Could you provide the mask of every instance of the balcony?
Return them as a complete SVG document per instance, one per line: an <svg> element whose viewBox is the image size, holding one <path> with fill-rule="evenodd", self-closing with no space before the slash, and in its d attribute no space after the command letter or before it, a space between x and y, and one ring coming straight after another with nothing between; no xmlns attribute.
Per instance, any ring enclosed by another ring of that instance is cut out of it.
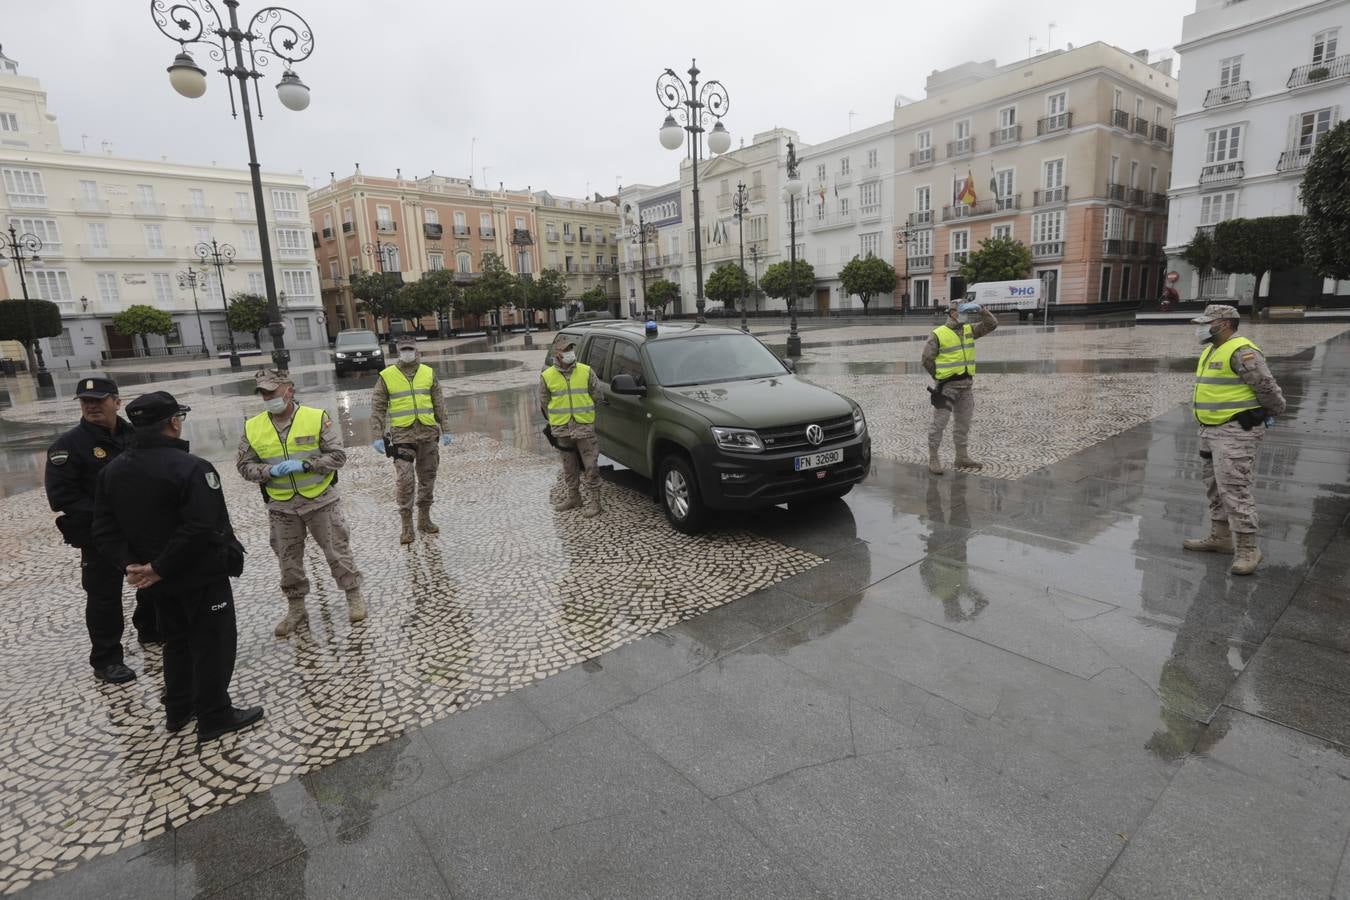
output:
<svg viewBox="0 0 1350 900"><path fill-rule="evenodd" d="M990 138L990 146L999 146L1017 143L1021 141L1021 124L1015 124L992 130Z"/></svg>
<svg viewBox="0 0 1350 900"><path fill-rule="evenodd" d="M956 158L971 155L975 149L975 139L973 135L969 137L954 140L947 142L947 158Z"/></svg>
<svg viewBox="0 0 1350 900"><path fill-rule="evenodd" d="M1118 256L1123 255L1125 242L1121 239L1105 239L1102 243L1102 253L1103 257Z"/></svg>
<svg viewBox="0 0 1350 900"><path fill-rule="evenodd" d="M164 217L166 214L166 204L157 202L135 201L132 206L134 215L140 217Z"/></svg>
<svg viewBox="0 0 1350 900"><path fill-rule="evenodd" d="M1310 161L1313 149L1289 150L1282 152L1277 163L1277 172L1283 173L1285 172L1300 171L1306 167Z"/></svg>
<svg viewBox="0 0 1350 900"><path fill-rule="evenodd" d="M279 246L276 254L283 259L308 259L312 256L309 248L301 247L293 247Z"/></svg>
<svg viewBox="0 0 1350 900"><path fill-rule="evenodd" d="M513 246L533 246L535 242L529 229L513 229L512 232L510 242Z"/></svg>
<svg viewBox="0 0 1350 900"><path fill-rule="evenodd" d="M942 218L945 222L974 218L993 214L996 210L996 200L979 200L972 204L951 204L943 207Z"/></svg>
<svg viewBox="0 0 1350 900"><path fill-rule="evenodd" d="M1168 198L1165 193L1153 192L1150 196L1150 207L1156 210L1167 210Z"/></svg>
<svg viewBox="0 0 1350 900"><path fill-rule="evenodd" d="M1130 128L1130 116L1125 110L1115 109L1112 110L1108 121L1111 126L1128 131Z"/></svg>
<svg viewBox="0 0 1350 900"><path fill-rule="evenodd" d="M956 252L945 254L944 259L944 268L951 270L954 266L958 267L967 261L969 255L969 251L956 251Z"/></svg>
<svg viewBox="0 0 1350 900"><path fill-rule="evenodd" d="M1135 134L1148 138L1150 134L1150 129L1151 123L1147 120L1137 116L1133 118L1132 129Z"/></svg>
<svg viewBox="0 0 1350 900"><path fill-rule="evenodd" d="M1143 207L1149 206L1150 197L1149 192L1136 188L1128 188L1126 195L1126 202L1132 205Z"/></svg>
<svg viewBox="0 0 1350 900"><path fill-rule="evenodd" d="M231 207L230 212L231 218L239 222L256 222L256 213L254 207L249 206L245 207Z"/></svg>
<svg viewBox="0 0 1350 900"><path fill-rule="evenodd" d="M1216 185L1236 183L1244 177L1244 163L1240 161L1231 161L1222 163L1207 165L1202 168L1199 180L1199 185Z"/></svg>
<svg viewBox="0 0 1350 900"><path fill-rule="evenodd" d="M211 219L215 218L214 211L214 207L206 205L188 204L182 206L184 217L194 219Z"/></svg>
<svg viewBox="0 0 1350 900"><path fill-rule="evenodd" d="M1063 185L1051 188L1039 189L1034 192L1034 205L1038 207L1066 203L1068 195L1068 190L1067 186Z"/></svg>
<svg viewBox="0 0 1350 900"><path fill-rule="evenodd" d="M933 258L931 254L926 256L912 256L907 258L907 265L909 273L918 273L931 272L933 267Z"/></svg>
<svg viewBox="0 0 1350 900"><path fill-rule="evenodd" d="M994 211L999 212L1004 212L1017 211L1021 209L1021 193L996 198Z"/></svg>
<svg viewBox="0 0 1350 900"><path fill-rule="evenodd" d="M1142 242L1130 240L1125 242L1124 254L1128 256L1135 257L1142 255Z"/></svg>
<svg viewBox="0 0 1350 900"><path fill-rule="evenodd" d="M453 235L458 238L466 238L470 236L471 231L468 225L457 225L452 226Z"/></svg>
<svg viewBox="0 0 1350 900"><path fill-rule="evenodd" d="M1152 138L1155 142L1160 143L1166 146L1169 143L1170 133L1167 127L1159 125L1154 125Z"/></svg>
<svg viewBox="0 0 1350 900"><path fill-rule="evenodd" d="M480 239L495 239L496 233L495 227L486 227L480 226L479 231L479 235Z"/></svg>
<svg viewBox="0 0 1350 900"><path fill-rule="evenodd" d="M933 210L924 210L914 211L909 214L908 223L910 227L931 227L933 223Z"/></svg>
<svg viewBox="0 0 1350 900"><path fill-rule="evenodd" d="M1317 84L1334 79L1350 76L1350 56L1340 56L1335 59L1303 65L1293 69L1286 84L1288 88L1297 88Z"/></svg>
<svg viewBox="0 0 1350 900"><path fill-rule="evenodd" d="M1040 118L1037 123L1037 136L1069 131L1072 127L1072 121L1073 113L1068 111Z"/></svg>
<svg viewBox="0 0 1350 900"><path fill-rule="evenodd" d="M882 212L882 205L878 204L860 207L858 213L860 223L869 223L877 221L881 218Z"/></svg>
<svg viewBox="0 0 1350 900"><path fill-rule="evenodd" d="M325 241L330 241L334 239L334 230L330 227L326 227L322 229L322 236Z"/></svg>
<svg viewBox="0 0 1350 900"><path fill-rule="evenodd" d="M910 152L910 164L912 168L930 165L934 162L934 151L932 147L929 147L916 150Z"/></svg>
<svg viewBox="0 0 1350 900"><path fill-rule="evenodd" d="M1031 245L1031 252L1034 260L1046 260L1061 259L1063 256L1063 241L1049 241L1047 242L1036 242Z"/></svg>
<svg viewBox="0 0 1350 900"><path fill-rule="evenodd" d="M354 232L354 222L344 222L342 225L342 230L343 234L350 234Z"/></svg>
<svg viewBox="0 0 1350 900"><path fill-rule="evenodd" d="M579 242L582 243L588 244L592 243L592 236L584 231L579 234Z"/></svg>
<svg viewBox="0 0 1350 900"><path fill-rule="evenodd" d="M560 239L559 234L555 231L548 230L550 231L546 231L545 238L546 241L552 243L557 243Z"/></svg>
<svg viewBox="0 0 1350 900"><path fill-rule="evenodd" d="M830 215L818 215L810 216L806 224L809 231L821 231L854 226L855 218L853 211L849 210Z"/></svg>
<svg viewBox="0 0 1350 900"><path fill-rule="evenodd" d="M1153 242L1143 242L1140 252L1140 255L1149 259L1157 259L1163 256L1160 244Z"/></svg>
<svg viewBox="0 0 1350 900"><path fill-rule="evenodd" d="M174 246L164 246L152 248L141 245L111 244L94 245L88 244L77 244L77 253L81 258L90 259L138 260L159 259L173 259L188 258L180 255L179 247Z"/></svg>
<svg viewBox="0 0 1350 900"><path fill-rule="evenodd" d="M443 226L438 223L424 223L423 228L425 238L429 240L441 240L443 236Z"/></svg>
<svg viewBox="0 0 1350 900"><path fill-rule="evenodd" d="M107 214L111 211L108 201L91 198L78 198L71 201L72 208L81 213L96 214Z"/></svg>
<svg viewBox="0 0 1350 900"><path fill-rule="evenodd" d="M276 220L280 222L289 222L302 221L303 217L299 209L279 208L274 208L273 213Z"/></svg>
<svg viewBox="0 0 1350 900"><path fill-rule="evenodd" d="M391 220L376 221L376 231L382 233L397 233L397 223Z"/></svg>
<svg viewBox="0 0 1350 900"><path fill-rule="evenodd" d="M563 232L562 237L562 241L565 243L576 243L576 236L571 232Z"/></svg>
<svg viewBox="0 0 1350 900"><path fill-rule="evenodd" d="M1251 94L1250 81L1244 80L1227 85L1212 88L1208 90L1202 104L1204 108L1210 108L1232 103L1241 102L1250 98Z"/></svg>
<svg viewBox="0 0 1350 900"><path fill-rule="evenodd" d="M1106 197L1110 200L1125 203L1127 189L1125 185L1108 182L1106 189Z"/></svg>

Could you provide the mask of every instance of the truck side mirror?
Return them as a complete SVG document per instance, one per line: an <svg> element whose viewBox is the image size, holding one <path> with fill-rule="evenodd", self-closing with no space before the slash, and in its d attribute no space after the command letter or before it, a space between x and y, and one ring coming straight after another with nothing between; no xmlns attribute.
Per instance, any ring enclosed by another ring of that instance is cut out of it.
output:
<svg viewBox="0 0 1350 900"><path fill-rule="evenodd" d="M618 395L641 396L646 396L647 392L645 385L639 385L632 375L625 373L615 374L610 386L611 392Z"/></svg>

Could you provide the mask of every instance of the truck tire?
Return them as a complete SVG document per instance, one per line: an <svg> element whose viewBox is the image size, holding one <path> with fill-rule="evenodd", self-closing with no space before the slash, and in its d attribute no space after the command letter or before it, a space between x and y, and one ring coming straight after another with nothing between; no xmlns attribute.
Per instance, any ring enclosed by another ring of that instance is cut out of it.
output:
<svg viewBox="0 0 1350 900"><path fill-rule="evenodd" d="M700 532L707 518L707 510L700 496L697 481L690 465L683 456L672 453L662 458L658 467L657 484L662 506L669 522L679 532L693 534Z"/></svg>

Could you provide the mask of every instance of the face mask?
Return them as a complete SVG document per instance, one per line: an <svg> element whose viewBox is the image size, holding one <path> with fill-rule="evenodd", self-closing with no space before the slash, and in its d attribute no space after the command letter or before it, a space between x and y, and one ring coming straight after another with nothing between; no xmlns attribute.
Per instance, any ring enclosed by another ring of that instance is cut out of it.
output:
<svg viewBox="0 0 1350 900"><path fill-rule="evenodd" d="M1214 339L1216 335L1211 330L1210 326L1206 325L1196 329L1195 333L1201 344L1208 343Z"/></svg>
<svg viewBox="0 0 1350 900"><path fill-rule="evenodd" d="M564 365L571 365L575 363L576 359L576 353L573 351L566 351L561 355L561 360Z"/></svg>
<svg viewBox="0 0 1350 900"><path fill-rule="evenodd" d="M956 322L959 324L967 324L971 321L968 315L962 314L958 314L956 317Z"/></svg>
<svg viewBox="0 0 1350 900"><path fill-rule="evenodd" d="M398 353L399 360L404 363L412 363L416 361L417 357L417 351L405 350Z"/></svg>
<svg viewBox="0 0 1350 900"><path fill-rule="evenodd" d="M284 397L275 397L264 401L264 408L269 414L278 415L284 413L288 405L288 398Z"/></svg>

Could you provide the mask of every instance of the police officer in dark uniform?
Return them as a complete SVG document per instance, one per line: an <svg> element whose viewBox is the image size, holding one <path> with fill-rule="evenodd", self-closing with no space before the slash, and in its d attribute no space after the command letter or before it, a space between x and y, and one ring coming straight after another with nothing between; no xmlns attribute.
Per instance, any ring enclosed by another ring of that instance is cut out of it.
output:
<svg viewBox="0 0 1350 900"><path fill-rule="evenodd" d="M234 708L227 691L235 665L237 633L230 577L243 572L243 548L235 538L215 467L188 452L189 444L181 439L183 420L190 408L180 405L172 395L161 391L140 396L126 407L134 430L128 449L104 469L98 481L92 534L99 551L125 572L130 583L154 600L165 638L164 663L166 723L169 732L181 731L196 716L199 743L253 725L263 717L262 707Z"/></svg>
<svg viewBox="0 0 1350 900"><path fill-rule="evenodd" d="M124 664L122 638L124 627L122 571L96 553L90 533L97 475L124 449L133 429L117 414L121 404L116 383L105 376L80 379L76 394L83 415L79 424L59 438L48 450L44 484L51 509L62 514L56 521L66 543L81 549L82 586L87 595L85 618L92 645L90 661L97 679L117 685L135 679L137 674ZM132 620L142 644L161 642L152 603L138 596Z"/></svg>

